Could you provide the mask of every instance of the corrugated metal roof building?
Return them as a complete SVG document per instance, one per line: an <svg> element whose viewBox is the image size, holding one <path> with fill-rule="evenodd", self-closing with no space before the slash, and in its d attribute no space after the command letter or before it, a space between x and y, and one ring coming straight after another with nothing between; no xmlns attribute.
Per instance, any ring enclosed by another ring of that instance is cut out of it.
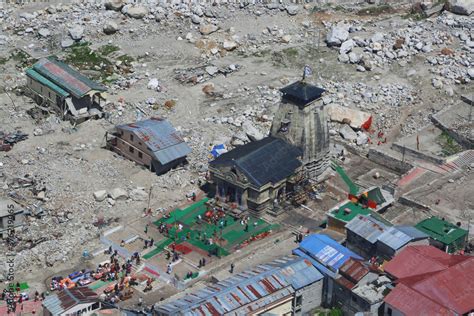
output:
<svg viewBox="0 0 474 316"><path fill-rule="evenodd" d="M119 125L115 128L129 131L133 133L146 144L157 160L163 165L164 165L172 161L186 156L192 151L172 125L166 120L159 118L152 118L150 119L144 120L129 124Z"/></svg>
<svg viewBox="0 0 474 316"><path fill-rule="evenodd" d="M428 245L428 235L422 232L414 227L410 226L395 226L389 228L382 233L378 238L377 243L377 255L387 259L391 258L409 244L414 245Z"/></svg>
<svg viewBox="0 0 474 316"><path fill-rule="evenodd" d="M379 236L383 234L388 228L388 226L374 218L370 216L365 216L359 215L349 222L346 226L346 230L349 230L372 244L375 244Z"/></svg>
<svg viewBox="0 0 474 316"><path fill-rule="evenodd" d="M329 237L322 234L312 234L305 238L300 244L298 248L293 250L293 254L303 257L311 261L316 268L324 274L335 278L338 270L343 264L351 258L362 260L362 258L358 255Z"/></svg>
<svg viewBox="0 0 474 316"><path fill-rule="evenodd" d="M415 273L410 273L408 277L399 279L396 288L385 297L386 309L395 309L406 315L463 315L474 311L474 284L471 278L474 273L474 257L462 256L455 256L446 254L442 255L438 253L430 253L432 254L422 268L417 268ZM406 250L413 247L410 246L403 250L399 256L403 254L402 258L406 262L410 263L409 267L414 267L416 262L420 262L416 257L420 255L412 253L415 257L414 261L409 255L411 252ZM434 267L430 268L429 263Z"/></svg>
<svg viewBox="0 0 474 316"><path fill-rule="evenodd" d="M441 249L450 253L463 249L468 236L468 231L442 219L433 216L418 223L415 227L430 236L432 242L431 244Z"/></svg>
<svg viewBox="0 0 474 316"><path fill-rule="evenodd" d="M376 243L380 235L382 235L389 227L388 225L370 216L359 215L355 217L345 226L347 234L346 244L348 248L368 258L374 256L376 252Z"/></svg>
<svg viewBox="0 0 474 316"><path fill-rule="evenodd" d="M56 316L65 315L69 312L74 308L79 305L85 304L94 305L94 309L100 309L99 296L93 291L87 287L78 287L76 288L68 289L64 289L57 293L46 297L42 304L45 311L44 310L45 315L49 315Z"/></svg>
<svg viewBox="0 0 474 316"><path fill-rule="evenodd" d="M30 70L26 72L36 77L42 77L41 80L45 80L53 83L52 88L60 94L64 94L64 91L79 99L92 91L97 91L102 92L106 91L106 87L89 79L71 67L53 57L42 58L29 69ZM53 87L58 85L60 89Z"/></svg>
<svg viewBox="0 0 474 316"><path fill-rule="evenodd" d="M286 257L261 265L219 282L213 285L170 302L157 306L158 315L207 315L246 314L260 309L292 296L294 292L298 290L323 279L323 275L311 265L309 261L296 257Z"/></svg>
<svg viewBox="0 0 474 316"><path fill-rule="evenodd" d="M384 265L384 271L396 279L402 279L426 273L431 273L443 270L452 265L468 257L460 256L450 255L432 246L428 246L408 246L404 249L390 261Z"/></svg>

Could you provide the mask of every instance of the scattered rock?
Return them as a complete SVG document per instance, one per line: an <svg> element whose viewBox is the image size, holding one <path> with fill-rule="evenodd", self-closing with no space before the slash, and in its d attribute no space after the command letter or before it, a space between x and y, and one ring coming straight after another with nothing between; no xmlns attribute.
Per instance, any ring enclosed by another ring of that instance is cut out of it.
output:
<svg viewBox="0 0 474 316"><path fill-rule="evenodd" d="M358 135L356 139L356 143L359 147L360 146L367 144L369 139L367 135L363 132L358 132Z"/></svg>
<svg viewBox="0 0 474 316"><path fill-rule="evenodd" d="M203 24L205 25L201 25L199 29L200 33L204 35L208 35L215 32L219 29L218 26L211 24Z"/></svg>
<svg viewBox="0 0 474 316"><path fill-rule="evenodd" d="M114 200L123 200L128 198L128 194L127 191L121 188L116 188L112 190L111 190L109 194L109 197Z"/></svg>
<svg viewBox="0 0 474 316"><path fill-rule="evenodd" d="M146 7L142 6L134 6L129 8L128 8L127 12L126 12L128 16L132 17L130 18L140 19L144 18L148 13L148 9Z"/></svg>
<svg viewBox="0 0 474 316"><path fill-rule="evenodd" d="M468 74L471 79L474 79L474 68L469 68L467 71Z"/></svg>
<svg viewBox="0 0 474 316"><path fill-rule="evenodd" d="M82 39L84 34L84 29L82 26L78 25L74 25L73 27L68 29L69 34L72 39L77 41Z"/></svg>
<svg viewBox="0 0 474 316"><path fill-rule="evenodd" d="M45 28L41 28L38 30L38 34L43 37L47 37L51 35L51 31L50 33L49 29Z"/></svg>
<svg viewBox="0 0 474 316"><path fill-rule="evenodd" d="M283 36L282 37L282 42L284 43L288 43L290 42L292 37L290 36L292 35L285 35Z"/></svg>
<svg viewBox="0 0 474 316"><path fill-rule="evenodd" d="M205 70L209 75L213 76L218 73L219 69L215 66L207 66L205 69Z"/></svg>
<svg viewBox="0 0 474 316"><path fill-rule="evenodd" d="M231 51L235 49L238 45L235 41L233 41L225 40L223 43L223 48L228 51Z"/></svg>
<svg viewBox="0 0 474 316"><path fill-rule="evenodd" d="M242 127L242 128L245 133L252 141L256 141L264 138L264 135L257 129L253 123L248 120L247 120L243 122Z"/></svg>
<svg viewBox="0 0 474 316"><path fill-rule="evenodd" d="M351 39L349 39L341 44L340 49L341 50L339 50L341 54L346 54L350 52L354 47L355 46L355 42Z"/></svg>
<svg viewBox="0 0 474 316"><path fill-rule="evenodd" d="M295 5L290 5L292 6L288 6L287 5L286 10L289 15L295 15L297 14L299 10L299 6Z"/></svg>
<svg viewBox="0 0 474 316"><path fill-rule="evenodd" d="M449 0L448 3L448 7L450 11L456 14L465 15L471 15L474 11L474 1L472 0Z"/></svg>
<svg viewBox="0 0 474 316"><path fill-rule="evenodd" d="M348 125L343 125L339 130L340 135L346 140L351 141L351 142L357 139L357 133Z"/></svg>
<svg viewBox="0 0 474 316"><path fill-rule="evenodd" d="M119 28L118 24L113 21L109 21L111 20L107 21L103 28L103 32L108 35L110 35L116 33L119 29Z"/></svg>
<svg viewBox="0 0 474 316"><path fill-rule="evenodd" d="M124 5L124 1L122 0L107 0L105 3L105 8L108 10L120 11Z"/></svg>
<svg viewBox="0 0 474 316"><path fill-rule="evenodd" d="M160 85L158 80L157 78L153 78L151 79L150 79L147 85L147 88L153 90L159 91L160 89L159 90Z"/></svg>
<svg viewBox="0 0 474 316"><path fill-rule="evenodd" d="M108 194L106 190L100 190L93 193L94 199L99 202L103 201L107 198Z"/></svg>
<svg viewBox="0 0 474 316"><path fill-rule="evenodd" d="M74 45L75 41L70 38L68 38L61 41L61 46L62 48L66 48L70 47Z"/></svg>
<svg viewBox="0 0 474 316"><path fill-rule="evenodd" d="M130 198L135 201L144 201L148 199L148 195L150 195L143 189L145 188L134 188L130 193Z"/></svg>
<svg viewBox="0 0 474 316"><path fill-rule="evenodd" d="M330 32L327 34L326 41L329 47L330 46L339 46L345 41L348 39L349 33L346 27L344 26L336 26L332 28L331 28Z"/></svg>

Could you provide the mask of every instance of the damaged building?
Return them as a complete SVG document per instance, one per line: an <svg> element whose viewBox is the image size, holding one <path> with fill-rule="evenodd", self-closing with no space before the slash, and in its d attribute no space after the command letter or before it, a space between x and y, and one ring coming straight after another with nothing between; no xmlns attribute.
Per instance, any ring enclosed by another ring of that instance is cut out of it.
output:
<svg viewBox="0 0 474 316"><path fill-rule="evenodd" d="M33 98L41 109L47 111L53 110L60 115L62 119L80 122L90 118L98 118L102 117L105 100L104 92L106 91L106 87L89 79L68 65L52 57L41 59L30 68L26 70L27 80L26 86Z"/></svg>
<svg viewBox="0 0 474 316"><path fill-rule="evenodd" d="M120 125L116 126L113 130L106 133L106 147L111 150L149 169L157 174L162 174L177 166L186 162L186 156L191 152L191 148L189 147L181 136L169 122L161 118L151 118L146 120L138 121L134 123Z"/></svg>
<svg viewBox="0 0 474 316"><path fill-rule="evenodd" d="M8 198L0 200L0 239L6 238L9 232L9 230L14 229L14 230L24 225L25 221L24 209L19 205L15 202Z"/></svg>

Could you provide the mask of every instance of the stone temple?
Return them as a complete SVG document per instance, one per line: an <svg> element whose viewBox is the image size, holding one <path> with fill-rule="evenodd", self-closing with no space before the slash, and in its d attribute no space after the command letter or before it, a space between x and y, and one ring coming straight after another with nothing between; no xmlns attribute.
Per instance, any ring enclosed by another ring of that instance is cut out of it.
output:
<svg viewBox="0 0 474 316"><path fill-rule="evenodd" d="M302 160L303 166L303 170L305 178L311 181L315 181L326 170L329 165L329 136L327 119L322 99L325 90L303 81L299 81L280 89L283 94L279 108L274 117L271 129L271 136L281 138L287 142L301 148L303 152Z"/></svg>

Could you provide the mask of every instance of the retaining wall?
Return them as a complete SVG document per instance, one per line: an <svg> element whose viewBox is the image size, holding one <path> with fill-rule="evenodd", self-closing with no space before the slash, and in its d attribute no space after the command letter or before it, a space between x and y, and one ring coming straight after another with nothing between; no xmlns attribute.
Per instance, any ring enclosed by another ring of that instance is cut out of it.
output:
<svg viewBox="0 0 474 316"><path fill-rule="evenodd" d="M392 155L386 152L376 149L370 149L368 155L369 160L393 170L400 173L405 173L409 171L413 166L413 165L405 161L403 161Z"/></svg>

